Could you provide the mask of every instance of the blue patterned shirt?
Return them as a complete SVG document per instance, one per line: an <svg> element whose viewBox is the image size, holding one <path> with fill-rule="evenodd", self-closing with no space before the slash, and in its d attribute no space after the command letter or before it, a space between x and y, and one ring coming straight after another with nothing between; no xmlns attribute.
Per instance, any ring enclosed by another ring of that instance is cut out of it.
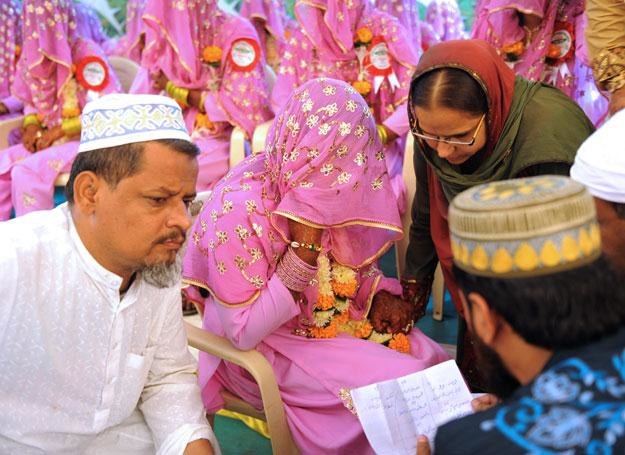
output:
<svg viewBox="0 0 625 455"><path fill-rule="evenodd" d="M598 454L625 454L625 328L617 333L584 347L555 353L542 372L533 382L518 389L510 398L494 408L451 422L439 429L435 442L436 454Z"/></svg>

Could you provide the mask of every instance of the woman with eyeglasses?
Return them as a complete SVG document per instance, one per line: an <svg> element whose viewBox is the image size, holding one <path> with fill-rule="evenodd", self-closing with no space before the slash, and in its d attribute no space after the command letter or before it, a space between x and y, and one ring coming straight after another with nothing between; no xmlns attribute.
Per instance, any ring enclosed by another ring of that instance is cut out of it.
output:
<svg viewBox="0 0 625 455"><path fill-rule="evenodd" d="M415 143L414 161L417 180L404 279L404 298L415 303L417 314L424 315L437 262L441 263L446 286L458 311L462 313L460 296L451 271L452 255L447 220L448 203L460 192L477 184L520 177L553 174L568 175L578 147L593 131L593 125L577 105L556 88L517 77L490 45L482 40L447 41L433 46L421 58L410 87L408 111ZM462 370L475 388L480 388L471 349L465 341L465 322L460 318L458 341L458 360Z"/></svg>

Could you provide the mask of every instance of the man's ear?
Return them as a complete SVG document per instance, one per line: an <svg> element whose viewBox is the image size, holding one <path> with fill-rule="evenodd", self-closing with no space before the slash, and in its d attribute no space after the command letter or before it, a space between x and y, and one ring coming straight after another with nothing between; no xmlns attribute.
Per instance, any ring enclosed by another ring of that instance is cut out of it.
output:
<svg viewBox="0 0 625 455"><path fill-rule="evenodd" d="M470 319L471 329L487 346L492 347L502 327L502 321L500 316L496 311L491 308L483 296L475 292L471 292L467 298L470 303L467 309L470 309L470 315L466 314L466 318Z"/></svg>
<svg viewBox="0 0 625 455"><path fill-rule="evenodd" d="M98 197L98 192L101 190L104 183L101 178L91 171L84 171L77 175L73 182L74 200L74 204L78 209L85 214L91 214L94 212Z"/></svg>

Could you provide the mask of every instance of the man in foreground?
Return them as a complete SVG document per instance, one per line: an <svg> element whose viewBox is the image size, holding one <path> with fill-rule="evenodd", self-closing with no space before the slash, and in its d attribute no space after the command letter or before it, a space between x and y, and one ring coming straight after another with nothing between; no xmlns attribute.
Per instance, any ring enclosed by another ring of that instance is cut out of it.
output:
<svg viewBox="0 0 625 455"><path fill-rule="evenodd" d="M504 400L499 405L449 423L439 429L434 446L437 454L559 453L563 452L622 453L625 449L622 412L625 408L625 299L623 287L609 263L601 254L601 240L592 197L580 184L564 177L544 176L535 178L504 181L474 187L462 193L452 202L449 215L454 261L454 273L460 285L467 322L478 348L478 358L490 390ZM430 452L422 437L417 448L421 454Z"/></svg>
<svg viewBox="0 0 625 455"><path fill-rule="evenodd" d="M68 203L50 211L36 212L0 225L0 328L2 373L0 379L0 453L62 452L67 453L122 453L201 454L219 453L219 447L204 414L195 375L196 365L188 350L181 312L179 252L190 224L187 206L195 196L198 150L190 141L179 107L168 98L148 95L109 95L87 105L82 115L82 134L78 157L74 161L66 191Z"/></svg>

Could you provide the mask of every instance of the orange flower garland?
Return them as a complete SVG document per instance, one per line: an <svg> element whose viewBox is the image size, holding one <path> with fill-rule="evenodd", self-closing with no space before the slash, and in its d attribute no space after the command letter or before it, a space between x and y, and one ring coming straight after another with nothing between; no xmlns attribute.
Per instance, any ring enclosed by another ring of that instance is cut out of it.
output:
<svg viewBox="0 0 625 455"><path fill-rule="evenodd" d="M309 337L323 339L336 337L340 333L345 333L358 338L386 345L390 348L403 353L410 353L410 344L406 335L402 333L394 334L379 333L374 330L370 322L365 318L361 320L350 320L349 309L351 301L358 291L358 283L356 271L338 264L331 264L326 255L319 255L317 279L319 284L317 300L313 307L314 322L308 330Z"/></svg>

